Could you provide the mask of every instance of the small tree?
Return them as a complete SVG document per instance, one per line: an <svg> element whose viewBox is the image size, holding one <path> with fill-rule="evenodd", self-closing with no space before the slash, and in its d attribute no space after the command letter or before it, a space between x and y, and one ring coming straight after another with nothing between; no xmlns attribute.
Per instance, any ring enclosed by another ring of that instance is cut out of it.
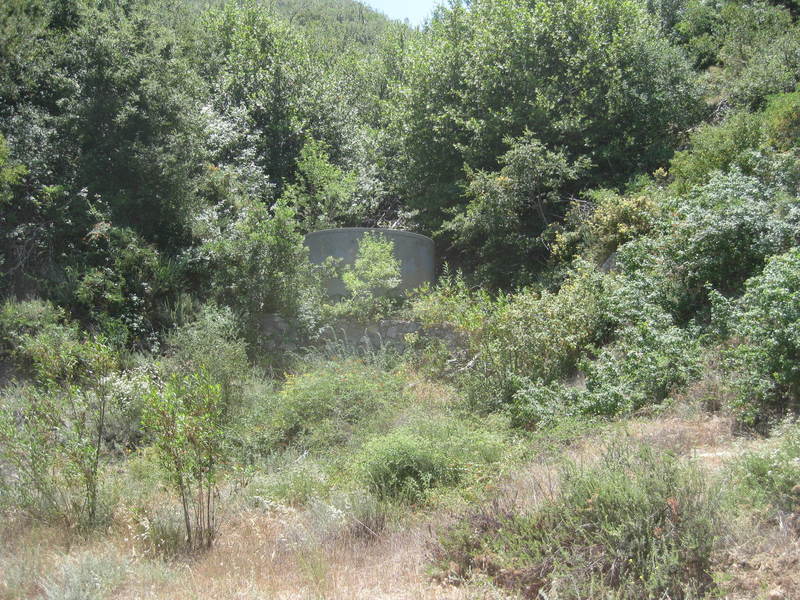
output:
<svg viewBox="0 0 800 600"><path fill-rule="evenodd" d="M154 390L147 399L143 422L153 435L160 458L180 496L185 526L187 547L207 549L211 546L218 530L217 509L217 469L224 456L223 432L222 427L226 414L221 386L213 382L205 368L200 368L197 372L187 375L173 374L160 390Z"/></svg>
<svg viewBox="0 0 800 600"><path fill-rule="evenodd" d="M359 242L357 255L353 264L345 267L342 279L351 296L337 307L336 313L364 319L373 319L389 310L392 303L389 293L399 285L401 281L399 260L394 256L394 243L382 234L366 232Z"/></svg>

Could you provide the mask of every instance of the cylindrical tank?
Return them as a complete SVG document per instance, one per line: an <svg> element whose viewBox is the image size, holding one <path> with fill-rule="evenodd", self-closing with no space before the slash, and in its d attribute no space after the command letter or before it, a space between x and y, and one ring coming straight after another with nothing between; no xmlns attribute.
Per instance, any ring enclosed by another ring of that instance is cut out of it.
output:
<svg viewBox="0 0 800 600"><path fill-rule="evenodd" d="M357 254L359 241L365 232L373 232L380 233L386 238L394 243L394 256L399 260L401 267L401 282L397 290L402 291L414 289L427 282L432 282L434 278L434 241L425 236L406 231L378 228L358 228L354 227L322 230L310 233L305 238L305 244L309 249L309 256L312 263L320 264L330 257L341 259L341 265L353 264ZM331 296L347 296L347 289L341 279L333 279L326 282L326 289Z"/></svg>

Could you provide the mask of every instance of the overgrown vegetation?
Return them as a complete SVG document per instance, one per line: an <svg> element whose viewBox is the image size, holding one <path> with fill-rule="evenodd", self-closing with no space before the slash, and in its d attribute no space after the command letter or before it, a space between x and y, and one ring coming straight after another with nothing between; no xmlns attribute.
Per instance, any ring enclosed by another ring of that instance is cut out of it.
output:
<svg viewBox="0 0 800 600"><path fill-rule="evenodd" d="M433 568L440 583L523 597L700 598L720 596L733 572L734 530L791 532L800 519L797 419L800 399L800 27L792 1L480 0L442 4L418 29L391 21L354 1L8 0L0 12L0 535L64 538L64 561L24 561L43 541L0 554L0 597L105 597L125 585L129 568L160 564L169 578L226 548L217 541L239 528L260 536L251 553L296 570L297 577L271 577L305 586L314 597L354 597L332 583L331 547L365 556L407 527L427 528L437 541ZM708 470L658 445L598 442L597 429L663 413L729 421L755 447L721 470ZM390 239L377 231L361 235L352 264L311 264L303 237L313 230L346 226L414 230L434 237L441 266L437 282L401 294L403 268ZM329 298L325 285L340 276L346 297ZM556 464L547 489L525 487ZM98 555L73 553L100 543L109 545ZM236 597L263 596L255 583Z"/></svg>
<svg viewBox="0 0 800 600"><path fill-rule="evenodd" d="M501 586L520 591L525 599L554 594L566 598L581 598L610 594L617 598L702 598L711 585L711 556L720 527L716 506L718 500L708 488L699 472L669 456L657 456L649 449L620 446L611 448L596 467L565 466L560 473L560 489L545 503L531 514L519 514L511 507L496 503L472 513L441 535L435 559L443 575L457 578L485 572Z"/></svg>

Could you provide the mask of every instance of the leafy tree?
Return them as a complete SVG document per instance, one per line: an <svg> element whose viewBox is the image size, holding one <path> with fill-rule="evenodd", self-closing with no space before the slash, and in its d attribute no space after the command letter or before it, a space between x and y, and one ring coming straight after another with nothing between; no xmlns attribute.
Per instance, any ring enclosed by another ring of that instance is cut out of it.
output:
<svg viewBox="0 0 800 600"><path fill-rule="evenodd" d="M365 214L359 214L359 207L354 201L356 177L353 172L346 173L339 167L331 163L323 144L310 139L303 147L297 161L296 181L285 189L283 199L295 208L304 228L308 231L327 228L334 226L359 225Z"/></svg>
<svg viewBox="0 0 800 600"><path fill-rule="evenodd" d="M426 35L415 43L397 113L404 142L404 182L409 204L421 211L421 217L430 229L435 229L445 209L461 202L459 188L465 164L474 170L496 170L498 158L508 150L507 140L530 130L547 148L564 148L569 159L585 155L594 165L593 174L617 182L638 169L652 169L669 156L684 129L696 122L701 114L698 88L686 60L660 33L640 3L631 2L482 0L468 4L456 3L437 12Z"/></svg>
<svg viewBox="0 0 800 600"><path fill-rule="evenodd" d="M201 73L210 86L214 110L227 115L233 110L243 110L248 128L252 133L259 168L278 185L291 180L297 157L306 137L311 70L308 51L301 36L287 24L253 1L242 4L230 3L207 12L203 18L204 27L203 46L198 48L202 60Z"/></svg>
<svg viewBox="0 0 800 600"><path fill-rule="evenodd" d="M492 288L503 288L526 282L535 270L547 260L548 250L540 236L547 226L562 217L566 209L568 191L590 166L587 159L571 161L563 150L550 151L528 131L522 138L505 140L511 149L499 159L503 166L498 173L468 172L467 206L444 225L445 231L452 236L454 245L467 260L476 262L475 278Z"/></svg>

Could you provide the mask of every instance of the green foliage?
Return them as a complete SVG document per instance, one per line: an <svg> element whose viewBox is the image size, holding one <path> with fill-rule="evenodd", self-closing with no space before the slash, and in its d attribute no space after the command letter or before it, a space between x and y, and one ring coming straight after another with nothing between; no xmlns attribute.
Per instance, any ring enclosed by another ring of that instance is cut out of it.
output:
<svg viewBox="0 0 800 600"><path fill-rule="evenodd" d="M394 243L379 233L373 234L366 232L360 240L357 254L353 265L345 268L342 278L354 301L359 302L372 300L375 294L385 294L390 292L400 284L400 262L394 255Z"/></svg>
<svg viewBox="0 0 800 600"><path fill-rule="evenodd" d="M596 360L586 365L587 379L587 390L593 397L592 402L599 414L610 414L637 409L648 404L657 404L666 399L670 393L680 389L700 374L700 348L697 338L693 333L674 326L662 327L655 323L646 322L624 328L618 332L616 341L603 349Z"/></svg>
<svg viewBox="0 0 800 600"><path fill-rule="evenodd" d="M603 262L619 247L629 241L643 236L651 232L659 221L660 206L653 198L646 194L634 194L621 196L615 192L601 189L586 193L586 201L574 201L561 225L554 232L553 256L560 261L569 261L577 255L584 259L598 264Z"/></svg>
<svg viewBox="0 0 800 600"><path fill-rule="evenodd" d="M513 425L525 428L551 427L563 419L575 416L613 416L630 413L644 406L658 404L700 375L700 350L698 342L688 333L674 326L663 327L656 323L644 322L634 326L626 326L617 333L617 339L602 349L596 359L582 363L583 386L567 385L555 382L546 384L541 380L532 381L517 391L509 408Z"/></svg>
<svg viewBox="0 0 800 600"><path fill-rule="evenodd" d="M219 210L206 214L197 226L202 242L194 259L202 265L202 271L209 274L212 296L222 305L230 306L241 319L248 341L255 345L259 338L259 318L270 313L277 313L309 325L315 318L321 289L308 260L308 253L292 209L281 203L276 204L271 211L265 206L250 202L234 213L231 219Z"/></svg>
<svg viewBox="0 0 800 600"><path fill-rule="evenodd" d="M593 466L566 465L561 471L559 492L530 514L519 514L511 508L495 505L467 516L459 523L440 534L440 546L435 555L436 564L443 571L450 569L463 574L487 574L499 586L530 595L557 593L559 598L611 597L625 599L700 598L711 589L712 553L720 524L715 493L696 469L669 455L659 455L649 449L614 446Z"/></svg>
<svg viewBox="0 0 800 600"><path fill-rule="evenodd" d="M383 371L358 360L348 360L341 362L325 362L297 375L290 375L280 392L270 405L269 428L275 443L319 450L331 447L346 442L388 408L397 405L404 396L404 382L400 375Z"/></svg>
<svg viewBox="0 0 800 600"><path fill-rule="evenodd" d="M11 356L17 348L19 348L26 337L35 335L43 330L55 327L65 321L66 316L63 310L49 302L37 299L18 301L8 299L0 307L0 355Z"/></svg>
<svg viewBox="0 0 800 600"><path fill-rule="evenodd" d="M631 241L620 248L617 258L618 267L627 278L624 295L630 311L636 303L654 304L671 313L681 325L695 316L707 321L708 289L712 287L728 297L741 294L745 280L759 271L768 257L792 246L797 235L797 210L793 202L778 184L752 176L746 176L735 168L726 174L716 172L705 184L697 186L684 196L667 196L662 199L661 217L651 236Z"/></svg>
<svg viewBox="0 0 800 600"><path fill-rule="evenodd" d="M798 29L790 12L778 3L729 1L717 3L708 3L701 0L689 0L676 27L677 38L699 69L709 68L706 79L713 94L712 99L721 105L730 104L753 108L760 108L769 94L793 91L800 75L796 54L798 39Z"/></svg>
<svg viewBox="0 0 800 600"><path fill-rule="evenodd" d="M394 256L394 242L380 233L365 232L359 240L356 256L353 263L344 267L342 279L350 296L326 308L330 318L343 317L366 321L373 320L388 313L397 302L392 296L401 281L400 261Z"/></svg>
<svg viewBox="0 0 800 600"><path fill-rule="evenodd" d="M764 129L759 115L740 110L730 115L720 124L703 124L690 136L690 148L677 153L671 161L670 174L674 179L674 186L680 193L686 193L692 186L705 184L714 171L727 171L734 165L747 174L753 173L754 159L751 152L760 147L764 140Z"/></svg>
<svg viewBox="0 0 800 600"><path fill-rule="evenodd" d="M759 108L764 105L767 97L773 94L793 92L800 81L800 29L796 24L788 25L785 18L772 29L764 27L759 33L762 37L747 55L732 64L731 73L727 73L730 83L724 82L729 86L726 95L738 105ZM738 45L738 39L732 36L733 43ZM756 20L755 26L762 25Z"/></svg>
<svg viewBox="0 0 800 600"><path fill-rule="evenodd" d="M368 443L362 451L364 481L379 498L393 499L411 503L422 500L426 492L434 486L456 484L460 478L458 467L442 447L409 431L396 431L386 436Z"/></svg>
<svg viewBox="0 0 800 600"><path fill-rule="evenodd" d="M487 467L498 460L502 453L502 441L497 435L472 428L462 423L444 421L428 423L397 429L386 435L369 440L363 447L356 458L363 482L378 498L408 503L422 502L433 488L457 485L468 471Z"/></svg>
<svg viewBox="0 0 800 600"><path fill-rule="evenodd" d="M61 328L47 330L25 340L26 350L30 353L40 387L26 386L7 390L0 406L0 459L11 466L10 476L0 481L0 494L13 504L41 519L59 521L71 528L91 528L102 522L107 516L101 495L103 474L102 463L107 419L112 399L110 376L117 366L117 356L111 348L97 340L67 339L68 349L53 344L53 332L71 331Z"/></svg>
<svg viewBox="0 0 800 600"><path fill-rule="evenodd" d="M87 10L85 20L72 37L65 67L75 71L74 92L60 100L66 108L60 134L71 138L79 157L74 169L79 188L84 187L90 198L99 197L109 208L115 224L130 227L146 239L164 248L180 247L186 240L189 216L196 205L192 193L201 168L198 159L202 155L200 118L195 98L200 90L199 81L187 59L185 48L176 35L182 29L174 24L182 12L174 3L169 10L154 10L143 3L132 5L130 12L120 8Z"/></svg>
<svg viewBox="0 0 800 600"><path fill-rule="evenodd" d="M323 144L314 140L310 140L301 148L297 162L296 182L286 187L282 197L289 205L294 207L306 230L311 231L338 226L350 226L357 225L367 216L358 212L361 208L355 201L356 184L355 173L351 172L346 173L336 165L332 164Z"/></svg>
<svg viewBox="0 0 800 600"><path fill-rule="evenodd" d="M130 229L113 226L110 221L97 214L97 220L85 237L81 264L67 266L65 270L67 281L62 294L77 315L94 322L120 345L147 347L155 343L160 330L172 324L164 309L177 294L182 282L180 267Z"/></svg>
<svg viewBox="0 0 800 600"><path fill-rule="evenodd" d="M418 289L412 297L410 309L413 316L426 326L449 325L468 332L476 331L481 327L483 319L492 312L492 299L486 291L470 287L460 271L453 273L446 264L445 271L433 286L427 285Z"/></svg>
<svg viewBox="0 0 800 600"><path fill-rule="evenodd" d="M776 448L767 452L750 452L734 463L731 473L740 494L740 500L747 504L763 505L774 510L796 512L800 502L800 429L795 423L778 431L780 442Z"/></svg>
<svg viewBox="0 0 800 600"><path fill-rule="evenodd" d="M148 397L142 422L152 435L161 460L170 477L170 482L178 492L183 514L187 548L210 548L218 530L218 471L225 457L225 446L223 442L223 427L227 414L220 385L214 382L203 368L189 375L173 375L158 389L154 390Z"/></svg>
<svg viewBox="0 0 800 600"><path fill-rule="evenodd" d="M253 150L253 158L262 175L268 175L277 183L290 180L300 151L305 141L310 116L312 96L309 89L312 73L306 43L296 31L265 8L255 2L235 3L231 2L203 14L203 35L198 49L201 65L200 69L210 88L213 107L221 114L232 118L238 109L243 112Z"/></svg>
<svg viewBox="0 0 800 600"><path fill-rule="evenodd" d="M249 365L246 346L241 336L241 329L231 309L207 305L200 309L194 321L185 324L172 331L166 338L168 353L166 368L170 371L188 374L204 369L212 380L220 385L223 403L230 410L235 409L242 401L244 383L248 375Z"/></svg>
<svg viewBox="0 0 800 600"><path fill-rule="evenodd" d="M770 96L764 114L768 143L781 151L787 151L796 147L800 138L800 92Z"/></svg>
<svg viewBox="0 0 800 600"><path fill-rule="evenodd" d="M557 292L525 290L517 294L500 297L480 328L469 335L470 350L473 355L468 371L463 375L462 382L475 406L485 410L496 408L510 401L516 391L528 380L540 379L547 382L570 376L576 368L580 360L591 347L606 338L609 322L603 275L587 263L579 263Z"/></svg>
<svg viewBox="0 0 800 600"><path fill-rule="evenodd" d="M465 5L458 3L438 11L425 36L414 42L396 118L401 120L405 155L402 175L409 204L435 229L442 217L442 210L462 203L459 190L465 164L474 170L495 171L499 157L509 150L504 140L530 131L549 149L564 148L569 161L585 155L606 180L622 179L637 169L652 169L669 155L680 131L695 123L700 115L699 90L684 58L659 32L641 2L530 2L486 0Z"/></svg>
<svg viewBox="0 0 800 600"><path fill-rule="evenodd" d="M130 567L127 562L111 556L96 556L86 553L65 561L53 576L47 578L41 585L44 600L101 600L107 597L123 584Z"/></svg>
<svg viewBox="0 0 800 600"><path fill-rule="evenodd" d="M795 248L786 253L770 258L763 272L747 281L745 293L738 303L738 309L733 317L732 331L742 341L732 354L733 368L738 374L736 383L739 391L735 406L741 420L750 425L760 424L772 414L789 409L797 410L800 395L800 250Z"/></svg>
<svg viewBox="0 0 800 600"><path fill-rule="evenodd" d="M724 293L734 293L740 290L744 281L759 269L769 255L780 251L791 244L796 234L795 217L786 214L789 206L782 206L775 197L775 191L754 178L749 178L734 171L729 176L713 176L708 183L694 191L678 208L681 225L668 238L666 255L680 280L690 301L694 301L702 286L709 284Z"/></svg>
<svg viewBox="0 0 800 600"><path fill-rule="evenodd" d="M505 143L510 149L497 160L503 166L499 172L492 173L467 171L466 206L442 226L458 251L476 265L473 269L476 281L494 289L508 288L513 284L529 283L533 274L547 258L547 249L540 236L547 226L563 215L565 203L564 199L570 188L589 169L589 161L585 159L570 160L564 150L551 151L527 131L521 138L505 138Z"/></svg>

